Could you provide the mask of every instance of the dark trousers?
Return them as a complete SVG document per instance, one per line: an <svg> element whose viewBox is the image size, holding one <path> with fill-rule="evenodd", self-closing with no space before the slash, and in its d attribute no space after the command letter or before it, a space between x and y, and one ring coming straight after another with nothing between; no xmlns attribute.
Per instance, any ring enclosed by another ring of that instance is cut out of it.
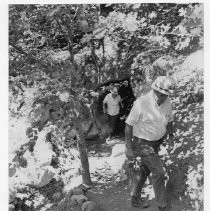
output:
<svg viewBox="0 0 210 211"><path fill-rule="evenodd" d="M134 152L135 158L139 157L141 158L139 164L140 164L140 168L136 170L132 170L135 172L132 174L131 183L131 194L137 196L141 196L141 194L142 188L149 174L152 173L152 182L155 195L159 207L165 207L166 205L166 199L165 180L165 176L162 164L158 154L159 148L163 140L162 139L157 141L148 141L143 139L139 139L135 137L134 138L132 142L132 147Z"/></svg>
<svg viewBox="0 0 210 211"><path fill-rule="evenodd" d="M109 135L112 136L117 135L115 134L116 132L116 121L118 117L118 114L113 116L108 114L108 118L109 130Z"/></svg>

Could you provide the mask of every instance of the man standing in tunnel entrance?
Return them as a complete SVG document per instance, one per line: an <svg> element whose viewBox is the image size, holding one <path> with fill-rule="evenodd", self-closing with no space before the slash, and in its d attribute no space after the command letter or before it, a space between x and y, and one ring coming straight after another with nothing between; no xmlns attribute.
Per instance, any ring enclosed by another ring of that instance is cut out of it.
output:
<svg viewBox="0 0 210 211"><path fill-rule="evenodd" d="M173 126L172 105L169 96L175 84L172 78L165 76L160 76L152 83L152 90L145 95L138 98L135 102L126 121L125 133L126 145L126 155L129 160L140 158L140 169L136 170L133 169L133 172L131 180L131 205L134 207L139 207L144 208L150 205L141 198L141 190L149 174L152 173L152 182L156 200L160 211L167 211L166 199L165 180L164 171L158 153L159 147L165 137L169 136L170 143L173 136Z"/></svg>
<svg viewBox="0 0 210 211"><path fill-rule="evenodd" d="M106 96L103 102L103 110L105 114L106 112L108 116L109 128L109 138L110 138L116 135L115 133L116 125L116 121L118 117L120 109L120 106L122 106L121 102L121 98L116 87L114 87L113 90L109 90L112 92L107 95Z"/></svg>

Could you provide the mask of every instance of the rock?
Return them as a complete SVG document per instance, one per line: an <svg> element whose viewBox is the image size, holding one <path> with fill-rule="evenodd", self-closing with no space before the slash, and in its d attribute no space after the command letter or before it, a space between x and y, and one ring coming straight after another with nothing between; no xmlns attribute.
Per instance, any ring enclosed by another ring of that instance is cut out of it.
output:
<svg viewBox="0 0 210 211"><path fill-rule="evenodd" d="M75 204L79 204L80 205L84 203L84 202L88 200L89 199L85 196L81 194L82 195L73 195L71 198L71 199Z"/></svg>
<svg viewBox="0 0 210 211"><path fill-rule="evenodd" d="M68 200L63 200L59 202L57 206L52 210L55 211L60 211L73 210L71 209L73 205L74 207L74 202L70 199Z"/></svg>
<svg viewBox="0 0 210 211"><path fill-rule="evenodd" d="M90 188L91 187L86 184L81 184L77 187L80 188L85 192L90 189Z"/></svg>
<svg viewBox="0 0 210 211"><path fill-rule="evenodd" d="M82 210L83 211L93 211L96 206L96 203L92 201L87 201L83 203L81 208Z"/></svg>
<svg viewBox="0 0 210 211"><path fill-rule="evenodd" d="M55 174L55 171L53 167L51 166L39 167L35 165L35 166L28 165L27 168L17 168L16 171L15 176L11 177L10 178L10 185L11 187L22 188L22 186L29 185L35 186L35 187L39 188L44 186L50 182L53 178Z"/></svg>
<svg viewBox="0 0 210 211"><path fill-rule="evenodd" d="M94 124L91 129L88 133L86 137L84 138L87 139L93 139L98 137L99 135L99 131L95 124Z"/></svg>
<svg viewBox="0 0 210 211"><path fill-rule="evenodd" d="M125 144L116 144L112 149L112 155L110 156L115 157L125 154Z"/></svg>
<svg viewBox="0 0 210 211"><path fill-rule="evenodd" d="M76 188L74 189L73 190L73 195L80 195L84 194L84 191L80 188Z"/></svg>
<svg viewBox="0 0 210 211"><path fill-rule="evenodd" d="M94 121L88 120L84 121L82 121L82 127L85 135L85 139L93 139L99 136L99 131L96 126L93 122Z"/></svg>
<svg viewBox="0 0 210 211"><path fill-rule="evenodd" d="M52 158L55 154L51 148L51 147L50 143L46 143L45 141L37 141L33 149L34 149L33 153L32 153L28 150L24 153L24 157L27 159L28 163L28 165L33 166L31 165L44 166L50 166L51 164Z"/></svg>
<svg viewBox="0 0 210 211"><path fill-rule="evenodd" d="M17 195L17 192L14 188L10 187L9 188L9 203L13 202L15 199Z"/></svg>
<svg viewBox="0 0 210 211"><path fill-rule="evenodd" d="M55 192L57 193L54 193L52 197L53 201L59 201L61 197L61 193L59 192Z"/></svg>
<svg viewBox="0 0 210 211"><path fill-rule="evenodd" d="M72 196L73 194L73 190L72 189L66 194L65 199L65 201L69 200Z"/></svg>
<svg viewBox="0 0 210 211"><path fill-rule="evenodd" d="M81 198L83 199L78 200L77 202L79 206L80 206L89 199Z"/></svg>
<svg viewBox="0 0 210 211"><path fill-rule="evenodd" d="M53 207L53 211L59 210L63 210L64 206L65 208L65 203L64 199L60 201L54 209Z"/></svg>
<svg viewBox="0 0 210 211"><path fill-rule="evenodd" d="M53 178L55 174L55 170L50 166L46 167L45 167L41 169L40 170L37 174L37 181L35 181L34 185L39 188L44 186L50 182Z"/></svg>
<svg viewBox="0 0 210 211"><path fill-rule="evenodd" d="M14 165L13 167L9 167L9 177L13 177L15 175L16 171L16 167Z"/></svg>
<svg viewBox="0 0 210 211"><path fill-rule="evenodd" d="M9 209L7 210L11 211L15 211L15 206L13 204L9 204Z"/></svg>
<svg viewBox="0 0 210 211"><path fill-rule="evenodd" d="M70 210L68 209L72 210L72 206L73 207L75 203L71 200L68 200L65 205L65 209L62 211ZM60 209L59 211L61 211Z"/></svg>
<svg viewBox="0 0 210 211"><path fill-rule="evenodd" d="M28 164L27 159L22 156L21 156L19 160L20 165L22 168L26 168Z"/></svg>
<svg viewBox="0 0 210 211"><path fill-rule="evenodd" d="M96 193L91 190L88 190L85 194L86 197L90 200L96 199L95 198Z"/></svg>

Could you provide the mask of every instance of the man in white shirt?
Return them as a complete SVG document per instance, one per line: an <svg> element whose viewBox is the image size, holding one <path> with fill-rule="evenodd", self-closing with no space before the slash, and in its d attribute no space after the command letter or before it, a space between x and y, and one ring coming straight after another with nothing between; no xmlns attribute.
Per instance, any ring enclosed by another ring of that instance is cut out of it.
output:
<svg viewBox="0 0 210 211"><path fill-rule="evenodd" d="M121 102L121 98L116 87L113 88L115 89L111 90L111 93L107 94L104 100L103 101L103 110L105 114L106 112L108 116L109 128L110 128L109 132L109 136L110 138L115 135L115 125L120 109Z"/></svg>
<svg viewBox="0 0 210 211"><path fill-rule="evenodd" d="M152 85L152 90L148 93L138 98L135 102L126 121L125 135L126 143L126 155L129 159L139 157L141 158L140 166L140 170L135 171L134 175L132 179L131 196L131 205L135 207L142 207L144 208L149 206L148 203L143 202L141 198L141 191L144 184L149 174L152 173L152 178L153 186L157 203L160 211L166 211L166 204L165 179L163 167L160 160L158 153L159 147L163 140L166 135L173 136L173 127L172 120L173 122L172 107L171 102L168 96L174 87L174 81L172 78L165 76L159 76Z"/></svg>

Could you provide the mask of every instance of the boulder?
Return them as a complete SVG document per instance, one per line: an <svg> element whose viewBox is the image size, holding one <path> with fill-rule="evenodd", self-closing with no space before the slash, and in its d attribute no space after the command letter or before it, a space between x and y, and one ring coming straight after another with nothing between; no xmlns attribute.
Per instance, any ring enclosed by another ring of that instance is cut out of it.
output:
<svg viewBox="0 0 210 211"><path fill-rule="evenodd" d="M16 173L15 177L11 177L10 182L10 186L12 187L16 187L16 186L20 188L25 185L30 185L34 186L38 188L42 187L49 183L53 178L55 174L55 171L52 166L42 167L33 166L29 166L26 168L20 168Z"/></svg>
<svg viewBox="0 0 210 211"><path fill-rule="evenodd" d="M55 174L55 169L54 171L53 167L49 166L42 168L39 169L39 172L37 172L37 179L38 180L34 181L34 185L39 188L44 186L50 182L53 178Z"/></svg>
<svg viewBox="0 0 210 211"><path fill-rule="evenodd" d="M93 125L88 133L85 138L86 139L93 139L98 137L99 135L99 131L95 124L93 124Z"/></svg>
<svg viewBox="0 0 210 211"><path fill-rule="evenodd" d="M87 201L83 203L81 208L82 210L83 211L93 211L96 207L96 203L92 201Z"/></svg>
<svg viewBox="0 0 210 211"><path fill-rule="evenodd" d="M96 126L93 121L89 120L84 120L86 121L82 121L82 127L85 135L85 139L93 139L98 137L99 135L99 131L97 127Z"/></svg>
<svg viewBox="0 0 210 211"><path fill-rule="evenodd" d="M66 199L61 200L58 204L53 210L54 211L62 211L71 210L71 209L74 205L76 203L69 198L64 198Z"/></svg>
<svg viewBox="0 0 210 211"><path fill-rule="evenodd" d="M61 193L59 192L55 192L57 193L54 193L52 197L53 201L55 201L55 202L60 200L61 196Z"/></svg>
<svg viewBox="0 0 210 211"><path fill-rule="evenodd" d="M80 195L84 194L84 191L80 188L76 188L74 189L73 190L73 195Z"/></svg>
<svg viewBox="0 0 210 211"><path fill-rule="evenodd" d="M72 189L66 194L65 199L65 201L71 200L69 199L71 198L73 194L73 190Z"/></svg>
<svg viewBox="0 0 210 211"><path fill-rule="evenodd" d="M84 193L90 189L90 186L86 184L81 184L76 188L81 188L84 192Z"/></svg>
<svg viewBox="0 0 210 211"><path fill-rule="evenodd" d="M51 147L50 143L46 143L45 141L38 141L34 147L34 151L32 152L31 153L28 149L24 154L24 157L27 161L28 166L38 166L36 167L43 166L50 166L51 164L52 158L55 154L51 148Z"/></svg>
<svg viewBox="0 0 210 211"><path fill-rule="evenodd" d="M42 141L37 143L36 144L34 148L34 157L36 158L37 162L36 161L37 165L39 163L40 166L49 166L51 163L52 158L55 153L53 151L51 147L51 144L49 143L44 142L46 141Z"/></svg>
<svg viewBox="0 0 210 211"><path fill-rule="evenodd" d="M62 200L56 205L57 204L52 205L49 209L46 210L49 211L62 211L69 210L71 209L66 209L66 202L65 204L64 200Z"/></svg>
<svg viewBox="0 0 210 211"><path fill-rule="evenodd" d="M98 193L93 192L95 191L89 190L85 193L85 194L88 199L91 200L95 199L95 198L97 194Z"/></svg>
<svg viewBox="0 0 210 211"><path fill-rule="evenodd" d="M85 196L81 194L82 195L73 195L71 198L72 201L76 204L82 205L84 202L88 201L88 198Z"/></svg>
<svg viewBox="0 0 210 211"><path fill-rule="evenodd" d="M8 206L9 209L7 210L11 211L15 211L15 206L13 204L9 204L9 208Z"/></svg>

